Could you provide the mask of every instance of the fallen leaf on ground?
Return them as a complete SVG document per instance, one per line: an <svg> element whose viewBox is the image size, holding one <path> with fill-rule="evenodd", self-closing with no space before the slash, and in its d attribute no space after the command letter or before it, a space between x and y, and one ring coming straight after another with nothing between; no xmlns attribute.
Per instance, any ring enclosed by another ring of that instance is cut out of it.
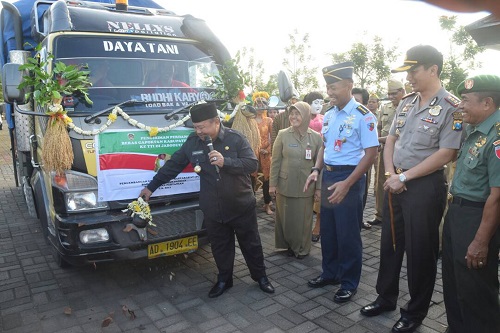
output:
<svg viewBox="0 0 500 333"><path fill-rule="evenodd" d="M72 313L72 309L70 307L66 307L65 309L64 307L64 314L69 315L73 314Z"/></svg>
<svg viewBox="0 0 500 333"><path fill-rule="evenodd" d="M112 318L108 316L108 317L105 318L102 323L101 327L108 327L113 321L113 319Z"/></svg>

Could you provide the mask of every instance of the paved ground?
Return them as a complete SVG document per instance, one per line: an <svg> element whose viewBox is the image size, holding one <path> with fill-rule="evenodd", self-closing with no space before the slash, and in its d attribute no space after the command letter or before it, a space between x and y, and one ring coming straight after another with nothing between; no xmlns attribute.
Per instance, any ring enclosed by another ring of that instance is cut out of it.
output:
<svg viewBox="0 0 500 333"><path fill-rule="evenodd" d="M373 318L365 318L359 314L360 307L375 299L375 284L378 271L380 227L362 231L364 250L363 272L357 295L348 304L338 305L332 299L337 287L332 286L316 289L307 288L306 281L321 272L321 255L319 245L314 245L310 256L302 260L288 258L274 250L274 220L259 210L259 225L269 277L276 288L275 295L264 294L250 278L241 253L236 257L234 287L217 299L209 299L207 294L216 279L216 269L209 247L200 248L195 254L136 262L104 264L77 268L61 269L54 264L49 248L42 238L38 220L29 217L20 189L15 187L8 134L5 125L0 136L0 332L217 332L388 332L399 316L398 310ZM446 322L442 293L440 267L430 312L417 332L445 332ZM404 304L408 299L405 268L403 268L400 285L401 291L399 305ZM365 214L366 219L372 219L374 201L371 189Z"/></svg>

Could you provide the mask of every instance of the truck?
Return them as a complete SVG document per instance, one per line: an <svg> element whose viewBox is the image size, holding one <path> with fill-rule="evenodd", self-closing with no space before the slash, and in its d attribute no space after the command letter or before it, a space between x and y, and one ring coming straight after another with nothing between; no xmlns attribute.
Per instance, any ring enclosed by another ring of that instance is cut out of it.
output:
<svg viewBox="0 0 500 333"><path fill-rule="evenodd" d="M5 100L13 110L12 138L14 167L30 215L39 219L43 236L50 244L57 264L62 267L120 260L148 259L196 251L198 247L209 242L199 203L199 178L190 165L178 177L156 191L149 203L153 220L151 224L136 223L127 209L156 172L192 131L192 124L188 117L189 107L200 101L212 100L216 92L210 80L231 57L228 51L203 20L189 15L180 16L167 9L133 6L122 0L115 4L74 0L42 1L20 1L30 12L29 16L11 3L2 1L2 48L6 55L2 73L2 86ZM49 124L45 106L25 97L27 93L18 87L27 73L18 69L30 59L37 59L50 74L58 62L87 68L92 85L88 89L89 103L78 94L62 96L62 104L73 125L68 131L74 156L72 167L61 174L45 168L42 158L43 143ZM152 135L146 130L153 127L163 129L158 135ZM110 124L110 115L113 111L117 119ZM31 27L31 33L26 37L26 26ZM26 39L39 46L26 44Z"/></svg>

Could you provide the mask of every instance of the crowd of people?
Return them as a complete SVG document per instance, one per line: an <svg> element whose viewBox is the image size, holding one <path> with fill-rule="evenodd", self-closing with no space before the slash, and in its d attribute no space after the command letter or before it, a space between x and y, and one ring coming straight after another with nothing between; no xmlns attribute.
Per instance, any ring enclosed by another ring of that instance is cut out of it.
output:
<svg viewBox="0 0 500 333"><path fill-rule="evenodd" d="M500 76L480 75L465 79L457 89L458 98L443 88L440 77L443 64L443 55L431 45L418 45L408 50L403 64L391 72L405 72L412 91L406 94L404 82L391 78L387 84L388 102L382 104L379 96L354 86L352 61L323 68L328 100L319 92L308 92L302 101L293 95L282 113L268 106L268 95L257 93L252 105L247 105L239 110L230 129L221 124L214 103L199 104L190 109L195 131L161 168L151 182L140 194L148 200L156 188L173 178L189 163L198 166L201 185L200 206L203 211L214 258L219 272L216 283L209 293L209 297L218 297L231 287L236 236L252 277L264 292L274 293L274 288L267 277L257 224L255 191L258 176L262 185L265 212L275 219L275 247L291 257L302 259L308 255L313 241L321 241L322 274L306 282L310 288L338 285L332 301L340 304L348 302L355 296L361 279L362 251L361 229L381 224L380 261L376 286L377 299L359 309L362 315L369 317L395 310L398 304L401 270L406 255L409 298L400 308L400 317L392 328L392 332L413 332L427 316L434 288L440 251L440 225L445 214L442 242L443 289L449 332L500 332L498 265L500 232ZM373 220L363 222L363 214L372 167L374 171L376 207ZM445 173L446 166L452 163L457 167L454 173ZM207 135L213 142L213 150L206 149Z"/></svg>

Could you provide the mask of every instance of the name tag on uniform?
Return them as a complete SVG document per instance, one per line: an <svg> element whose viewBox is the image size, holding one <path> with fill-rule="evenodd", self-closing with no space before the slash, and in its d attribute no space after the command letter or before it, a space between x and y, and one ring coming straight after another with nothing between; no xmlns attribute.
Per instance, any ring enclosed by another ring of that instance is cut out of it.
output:
<svg viewBox="0 0 500 333"><path fill-rule="evenodd" d="M309 147L308 149L306 149L305 159L307 160L311 160L312 159L312 155L311 150Z"/></svg>
<svg viewBox="0 0 500 333"><path fill-rule="evenodd" d="M201 150L197 150L199 151L193 151L192 154L193 156L198 155L204 154L203 153L203 151Z"/></svg>
<svg viewBox="0 0 500 333"><path fill-rule="evenodd" d="M290 143L289 146L290 147L298 147L298 144L294 144Z"/></svg>
<svg viewBox="0 0 500 333"><path fill-rule="evenodd" d="M335 139L334 151L340 152L341 150L342 144L342 140L338 139L336 141Z"/></svg>

